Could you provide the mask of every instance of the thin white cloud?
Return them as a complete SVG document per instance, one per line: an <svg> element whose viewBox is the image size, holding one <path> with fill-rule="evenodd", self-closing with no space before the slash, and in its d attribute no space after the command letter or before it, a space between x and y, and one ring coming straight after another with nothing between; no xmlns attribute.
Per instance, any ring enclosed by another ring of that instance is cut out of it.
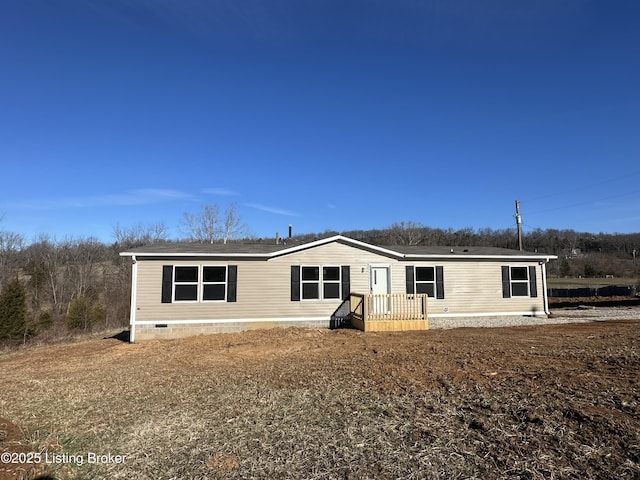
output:
<svg viewBox="0 0 640 480"><path fill-rule="evenodd" d="M255 203L245 203L242 205L252 208L266 212L280 215L289 216L299 216L299 214L295 212L288 210L277 208Z"/></svg>
<svg viewBox="0 0 640 480"><path fill-rule="evenodd" d="M207 194L213 195L228 196L235 196L239 195L238 193L232 190L225 188L215 187L217 188L207 188L202 190L202 193Z"/></svg>
<svg viewBox="0 0 640 480"><path fill-rule="evenodd" d="M50 210L76 208L85 208L107 206L128 206L152 204L175 200L194 199L192 195L178 190L168 189L139 189L121 193L82 197L43 198L14 202L6 202L0 203L0 208L8 210Z"/></svg>
<svg viewBox="0 0 640 480"><path fill-rule="evenodd" d="M88 198L88 206L98 205L102 206L119 205L138 205L158 203L172 200L193 199L192 195L181 191L169 189L141 189L127 192L123 194L116 194L93 197Z"/></svg>
<svg viewBox="0 0 640 480"><path fill-rule="evenodd" d="M640 216L636 215L630 216L623 216L614 218L610 218L609 221L614 225L634 225L637 229L640 224Z"/></svg>

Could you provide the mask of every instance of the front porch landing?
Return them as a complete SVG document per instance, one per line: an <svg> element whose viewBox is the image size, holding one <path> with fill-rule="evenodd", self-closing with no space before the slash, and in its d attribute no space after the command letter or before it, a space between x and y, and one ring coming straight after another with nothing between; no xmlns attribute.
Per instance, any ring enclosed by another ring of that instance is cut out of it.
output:
<svg viewBox="0 0 640 480"><path fill-rule="evenodd" d="M350 293L350 317L352 326L363 331L395 331L428 330L427 305L428 294L368 294Z"/></svg>

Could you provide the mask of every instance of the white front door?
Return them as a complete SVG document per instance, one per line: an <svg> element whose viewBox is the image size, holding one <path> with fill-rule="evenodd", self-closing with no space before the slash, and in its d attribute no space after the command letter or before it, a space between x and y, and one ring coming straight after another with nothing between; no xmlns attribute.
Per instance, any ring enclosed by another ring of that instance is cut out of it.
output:
<svg viewBox="0 0 640 480"><path fill-rule="evenodd" d="M370 266L370 294L390 294L389 268L388 266ZM389 302L387 297L378 297L380 298L373 297L372 300L371 307L372 313L378 314L383 313L387 313L389 309Z"/></svg>
<svg viewBox="0 0 640 480"><path fill-rule="evenodd" d="M370 269L371 273L370 286L370 293L375 294L386 294L390 293L389 288L389 267L385 266L372 266Z"/></svg>

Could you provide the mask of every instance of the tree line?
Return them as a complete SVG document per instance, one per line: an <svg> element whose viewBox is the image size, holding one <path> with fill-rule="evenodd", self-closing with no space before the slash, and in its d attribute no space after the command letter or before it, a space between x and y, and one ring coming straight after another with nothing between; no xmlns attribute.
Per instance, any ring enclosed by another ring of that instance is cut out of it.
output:
<svg viewBox="0 0 640 480"><path fill-rule="evenodd" d="M44 339L63 337L78 331L105 330L127 326L129 316L131 260L118 256L120 252L141 245L170 241L167 228L163 223L139 224L127 227L116 225L113 229L113 242L105 243L93 237L59 240L43 234L28 244L20 234L0 229L0 341L20 339L24 342L34 337ZM238 215L236 203L223 210L216 205L205 205L196 213L184 212L180 223L181 241L215 243L226 243L246 236L246 227Z"/></svg>
<svg viewBox="0 0 640 480"><path fill-rule="evenodd" d="M112 241L107 243L92 237L60 240L43 235L28 243L17 233L0 230L0 341L60 338L78 331L105 330L127 327L129 314L131 264L128 258L120 257L119 252L147 244L177 241L169 238L168 230L162 223L150 224L139 223L128 227L114 226ZM578 232L572 230L538 229L526 233L524 240L525 250L558 255L558 260L550 263L548 270L549 276L578 277L602 277L607 276L639 278L640 268L635 258L640 255L640 233L618 234ZM303 243L339 233L361 241L381 245L489 246L517 249L516 229L439 229L408 221L400 221L386 228L373 230L330 231L296 235L283 241L292 244ZM197 213L184 213L182 241L211 243L244 242L272 243L276 238L256 238L249 235L234 206L223 211L214 205L204 207Z"/></svg>
<svg viewBox="0 0 640 480"><path fill-rule="evenodd" d="M568 277L603 277L608 274L617 277L637 278L640 274L640 233L627 234L578 232L570 229L536 229L524 233L524 250L532 252L545 253L558 256L558 260L550 263L549 268L550 275ZM373 230L327 231L320 234L297 235L293 240L302 242L340 234L362 241L379 245L425 245L458 247L463 246L481 246L519 249L516 228L504 229L481 228L444 229L425 226L419 223L410 221L397 222L386 228Z"/></svg>

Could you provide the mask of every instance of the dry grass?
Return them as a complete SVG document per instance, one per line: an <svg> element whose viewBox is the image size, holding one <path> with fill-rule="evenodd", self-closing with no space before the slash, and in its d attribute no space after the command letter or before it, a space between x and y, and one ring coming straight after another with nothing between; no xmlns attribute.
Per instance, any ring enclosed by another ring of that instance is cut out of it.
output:
<svg viewBox="0 0 640 480"><path fill-rule="evenodd" d="M111 339L32 349L0 355L0 415L22 427L27 445L37 452L56 452L84 456L89 452L127 456L123 464L87 465L43 465L43 471L62 479L128 478L133 479L298 478L329 479L393 478L631 479L640 477L640 394L637 379L640 356L640 322L616 322L495 329L468 329L404 333L371 333L302 329L258 331L131 345Z"/></svg>

